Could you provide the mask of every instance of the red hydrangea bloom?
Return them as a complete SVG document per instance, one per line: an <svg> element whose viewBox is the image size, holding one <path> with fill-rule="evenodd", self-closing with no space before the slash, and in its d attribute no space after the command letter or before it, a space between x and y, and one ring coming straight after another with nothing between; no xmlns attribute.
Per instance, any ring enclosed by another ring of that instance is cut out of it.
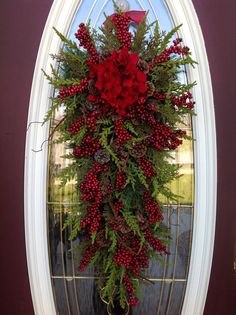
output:
<svg viewBox="0 0 236 315"><path fill-rule="evenodd" d="M138 100L142 96L146 95L147 89L146 83L147 81L147 75L139 69L138 70L137 63L140 58L136 53L129 53L128 49L124 46L119 52L113 51L112 55L98 64L94 64L90 66L89 78L97 80L95 86L100 93L100 97L112 106L120 115L124 115L126 112L126 108L128 107Z"/></svg>

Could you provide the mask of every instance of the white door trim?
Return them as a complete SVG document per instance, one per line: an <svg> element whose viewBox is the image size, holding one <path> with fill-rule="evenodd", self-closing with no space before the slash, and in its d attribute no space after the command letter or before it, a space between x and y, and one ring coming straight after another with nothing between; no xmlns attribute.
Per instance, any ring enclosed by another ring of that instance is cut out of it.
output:
<svg viewBox="0 0 236 315"><path fill-rule="evenodd" d="M188 75L191 81L197 81L198 83L193 92L197 104L196 109L197 115L194 119L193 123L195 143L194 147L195 159L195 204L193 241L189 275L183 308L182 315L202 315L205 303L211 268L214 242L216 210L216 192L217 174L216 141L215 120L212 87L208 61L204 41L198 19L191 0L165 0L176 24L183 24L181 35L192 51L194 59L199 63L195 70L189 68ZM47 151L47 143L41 152L35 153L31 149L39 149L44 140L48 137L49 125L31 124L27 132L25 160L25 232L28 270L35 315L56 315L56 312L50 276L48 252L46 206ZM53 53L57 53L60 46L60 40L52 30L53 25L63 33L67 33L74 15L80 3L80 0L54 0L42 37L35 68L29 108L28 123L42 121L50 105L48 99L52 93L52 89L40 70L44 69L50 73L50 64L53 63L49 55Z"/></svg>
<svg viewBox="0 0 236 315"><path fill-rule="evenodd" d="M166 0L168 7L176 25L183 24L181 31L181 35L190 48L193 54L193 59L198 61L197 69L188 68L188 75L190 82L195 81L198 83L194 90L194 97L196 101L196 111L197 115L193 120L193 133L196 140L194 144L195 186L195 205L192 249L187 287L182 311L182 315L199 315L203 314L208 288L212 262L215 233L216 207L217 185L217 164L216 141L215 116L214 109L212 85L207 55L204 40L198 19L193 5L191 0Z"/></svg>

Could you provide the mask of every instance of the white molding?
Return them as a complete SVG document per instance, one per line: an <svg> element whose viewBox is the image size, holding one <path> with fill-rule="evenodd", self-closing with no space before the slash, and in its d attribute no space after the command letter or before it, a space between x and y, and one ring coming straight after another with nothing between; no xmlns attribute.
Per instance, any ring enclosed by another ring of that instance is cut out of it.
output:
<svg viewBox="0 0 236 315"><path fill-rule="evenodd" d="M193 241L188 283L183 307L182 315L201 315L203 312L208 286L211 267L214 239L216 208L216 136L212 88L209 67L203 38L195 10L190 0L165 0L176 24L183 24L181 35L192 50L194 59L199 63L195 70L189 69L190 80L195 80L199 83L194 89L194 96L197 102L196 109L197 113L193 124L195 141L195 207ZM50 276L47 239L46 216L46 188L47 166L47 144L42 151L35 154L31 149L38 149L48 136L48 125L31 124L27 134L25 160L25 230L28 270L35 315L56 315ZM42 68L49 72L52 61L49 54L58 52L60 40L52 31L53 25L61 32L66 34L80 2L79 0L54 0L43 34L37 58L32 86L29 111L28 122L42 121L49 105L48 99L52 92L51 88L41 72Z"/></svg>
<svg viewBox="0 0 236 315"><path fill-rule="evenodd" d="M197 116L193 120L193 132L195 140L194 146L195 172L195 204L193 236L192 248L188 280L182 312L182 315L199 315L203 314L208 288L212 262L215 232L216 208L217 184L217 167L216 136L214 106L211 79L207 55L203 37L197 16L191 0L173 0L166 0L167 4L174 19L175 25L183 24L181 31L181 36L190 48L193 54L193 59L197 60L198 64L195 69L188 68L188 76L191 82L196 80L197 84L193 91L194 97L197 102L196 107Z"/></svg>

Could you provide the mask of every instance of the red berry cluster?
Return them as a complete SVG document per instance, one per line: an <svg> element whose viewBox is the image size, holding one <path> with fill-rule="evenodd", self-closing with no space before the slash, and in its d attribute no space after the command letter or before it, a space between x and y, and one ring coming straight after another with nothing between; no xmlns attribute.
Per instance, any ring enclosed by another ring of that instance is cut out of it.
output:
<svg viewBox="0 0 236 315"><path fill-rule="evenodd" d="M160 208L157 202L154 198L152 198L150 193L148 192L147 191L144 195L145 205L144 209L145 209L148 215L149 224L151 225L155 223L155 222L159 222L163 220L163 216Z"/></svg>
<svg viewBox="0 0 236 315"><path fill-rule="evenodd" d="M109 183L105 188L105 194L108 196L113 192L114 188L113 184Z"/></svg>
<svg viewBox="0 0 236 315"><path fill-rule="evenodd" d="M170 56L173 54L181 55L183 56L189 54L189 48L186 46L182 47L180 44L182 41L182 39L178 38L173 41L173 45L170 46L164 50L161 54L156 57L154 61L149 64L149 65L151 69L153 68L155 64L167 62L170 60Z"/></svg>
<svg viewBox="0 0 236 315"><path fill-rule="evenodd" d="M186 107L191 109L195 107L194 106L195 102L192 101L192 94L190 92L186 92L188 93L185 93L180 96L172 96L171 100L174 106L181 107Z"/></svg>
<svg viewBox="0 0 236 315"><path fill-rule="evenodd" d="M100 185L100 183L96 174L97 173L95 169L93 167L84 178L84 181L80 184L80 188L83 193L81 197L81 199L85 202L92 200L95 200L99 202L97 203L101 203L102 199L102 193Z"/></svg>
<svg viewBox="0 0 236 315"><path fill-rule="evenodd" d="M72 97L77 94L79 94L83 92L88 89L88 80L87 78L83 78L81 81L80 85L74 85L70 87L61 87L59 91L59 98L63 100L67 97Z"/></svg>
<svg viewBox="0 0 236 315"><path fill-rule="evenodd" d="M115 201L113 204L114 211L117 216L119 212L122 208L123 210L123 205L122 201Z"/></svg>
<svg viewBox="0 0 236 315"><path fill-rule="evenodd" d="M116 143L119 145L123 144L132 139L132 137L127 130L122 127L122 125L124 121L123 119L119 119L115 124Z"/></svg>
<svg viewBox="0 0 236 315"><path fill-rule="evenodd" d="M141 159L140 160L138 164L140 168L141 168L144 173L145 176L149 178L153 177L156 173L156 172L154 168L151 163L147 160L143 158Z"/></svg>
<svg viewBox="0 0 236 315"><path fill-rule="evenodd" d="M94 244L90 246L85 253L81 262L80 263L79 267L79 271L84 271L84 270L88 265L90 261L91 261L95 254L98 248L98 245L96 244Z"/></svg>
<svg viewBox="0 0 236 315"><path fill-rule="evenodd" d="M101 202L98 197L95 202L90 203L90 205L87 210L88 211L88 215L90 219L90 224L89 233L91 234L99 230L100 226L100 222L102 221L102 215L100 211L100 206ZM81 223L82 225L82 222Z"/></svg>
<svg viewBox="0 0 236 315"><path fill-rule="evenodd" d="M80 158L84 157L85 155L92 156L93 156L100 147L100 144L98 139L96 138L92 138L92 137L88 135L82 140L81 145L74 148L73 153L75 157Z"/></svg>
<svg viewBox="0 0 236 315"><path fill-rule="evenodd" d="M153 108L148 106L150 105L148 104L143 104L138 106L136 105L130 108L130 110L127 116L129 118L133 120L134 119L139 119L142 123L144 122L152 126L156 124L156 119L153 114Z"/></svg>
<svg viewBox="0 0 236 315"><path fill-rule="evenodd" d="M90 54L90 58L87 59L87 63L90 64L98 63L99 61L99 55L91 38L88 30L85 24L83 23L81 23L77 32L75 35L75 37L79 40L80 44L80 46L84 47L89 53Z"/></svg>
<svg viewBox="0 0 236 315"><path fill-rule="evenodd" d="M156 251L166 254L168 254L167 248L166 247L161 240L158 239L154 237L150 231L145 231L144 235L145 237L145 238L152 248Z"/></svg>
<svg viewBox="0 0 236 315"><path fill-rule="evenodd" d="M118 171L116 175L116 189L117 191L121 191L125 188L126 182L126 176L125 172L121 171Z"/></svg>
<svg viewBox="0 0 236 315"><path fill-rule="evenodd" d="M130 242L129 246L125 245L119 244L113 259L115 264L119 266L123 266L128 270L132 271L135 275L137 277L141 269L147 268L149 263L148 262L147 249L148 249L146 245L143 245L140 249L140 239L137 237L133 236L130 241ZM127 239L127 237L124 237L124 243Z"/></svg>
<svg viewBox="0 0 236 315"><path fill-rule="evenodd" d="M182 141L180 138L184 136L187 132L179 130L175 131L172 131L170 127L166 125L160 124L156 124L156 125L153 132L149 134L149 142L150 146L160 151L169 148L167 149L173 150L177 148L181 143L182 145Z"/></svg>
<svg viewBox="0 0 236 315"><path fill-rule="evenodd" d="M99 229L99 226L102 219L102 215L100 209L101 203L102 205L103 196L100 183L97 175L96 174L102 171L102 169L100 165L96 164L95 165L88 173L84 178L84 180L80 185L80 189L83 194L81 196L81 201L82 199L85 203L86 202L90 201L90 205L87 209L88 214L87 215L84 219L81 219L80 224L83 229L84 229L89 225L90 225L89 232L91 234Z"/></svg>
<svg viewBox="0 0 236 315"><path fill-rule="evenodd" d="M182 38L177 38L174 40L173 41L174 46L178 46L182 41Z"/></svg>
<svg viewBox="0 0 236 315"><path fill-rule="evenodd" d="M87 114L86 117L86 124L89 129L90 132L93 132L96 124L96 121L99 115L100 115L100 111L98 110L96 110L92 112Z"/></svg>
<svg viewBox="0 0 236 315"><path fill-rule="evenodd" d="M162 93L154 93L153 96L156 100L165 101L166 99L166 95Z"/></svg>
<svg viewBox="0 0 236 315"><path fill-rule="evenodd" d="M104 164L103 167L103 172L106 173L109 171L109 167L108 164Z"/></svg>
<svg viewBox="0 0 236 315"><path fill-rule="evenodd" d="M136 306L138 303L138 299L135 295L135 291L133 286L130 280L130 277L128 273L126 271L126 273L124 277L124 281L123 279L125 287L128 294L128 304L131 306Z"/></svg>
<svg viewBox="0 0 236 315"><path fill-rule="evenodd" d="M155 103L151 103L147 105L147 109L150 111L152 111L156 112L157 110L157 105Z"/></svg>
<svg viewBox="0 0 236 315"><path fill-rule="evenodd" d="M118 249L117 249L113 259L114 263L119 266L123 266L127 269L131 269L131 267L133 263L133 255L130 250L130 249L122 245L118 245Z"/></svg>
<svg viewBox="0 0 236 315"><path fill-rule="evenodd" d="M110 220L109 223L109 224L113 229L114 231L118 232L120 228L118 223L114 220Z"/></svg>
<svg viewBox="0 0 236 315"><path fill-rule="evenodd" d="M115 14L113 20L114 25L116 29L118 40L119 40L121 44L121 48L125 47L129 49L130 49L131 45L131 34L128 30L130 19L120 14Z"/></svg>
<svg viewBox="0 0 236 315"><path fill-rule="evenodd" d="M80 119L73 121L72 125L71 126L68 130L72 135L76 135L80 129L85 123L85 122L84 118L80 118Z"/></svg>
<svg viewBox="0 0 236 315"><path fill-rule="evenodd" d="M172 45L168 48L165 51L165 53L169 55L174 54L183 55L187 55L189 52L189 48L187 46L181 47L181 46L177 44L178 45Z"/></svg>
<svg viewBox="0 0 236 315"><path fill-rule="evenodd" d="M140 105L144 105L146 102L147 101L147 97L145 96L141 96L140 98L139 96L138 103Z"/></svg>
<svg viewBox="0 0 236 315"><path fill-rule="evenodd" d="M130 248L132 249L133 257L133 262L131 270L137 277L141 269L149 268L148 267L149 263L148 259L147 252L148 247L146 245L142 245L141 250L140 247L140 239L137 237L133 237L130 241Z"/></svg>

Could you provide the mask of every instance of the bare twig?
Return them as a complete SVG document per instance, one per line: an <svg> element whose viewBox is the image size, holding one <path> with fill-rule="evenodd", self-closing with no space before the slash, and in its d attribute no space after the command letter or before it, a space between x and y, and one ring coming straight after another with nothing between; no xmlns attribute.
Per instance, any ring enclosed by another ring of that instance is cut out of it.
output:
<svg viewBox="0 0 236 315"><path fill-rule="evenodd" d="M48 139L43 141L41 145L39 150L32 149L33 152L36 153L41 152L43 150L43 146L45 143L50 141L54 134L54 133L56 130L62 123L65 119L65 116L64 118L60 120L58 124L54 127L52 131L49 135ZM33 121L32 123L34 123ZM35 123L37 123L36 121Z"/></svg>

